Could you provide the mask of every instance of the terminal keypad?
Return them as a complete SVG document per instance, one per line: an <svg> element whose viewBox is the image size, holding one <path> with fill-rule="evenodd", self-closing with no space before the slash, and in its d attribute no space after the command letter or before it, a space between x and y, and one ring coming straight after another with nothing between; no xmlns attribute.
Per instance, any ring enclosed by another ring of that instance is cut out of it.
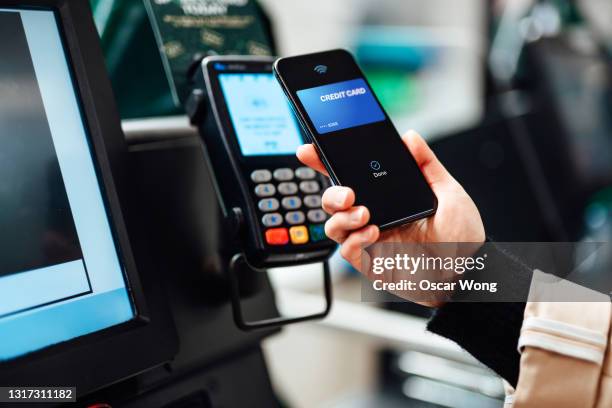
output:
<svg viewBox="0 0 612 408"><path fill-rule="evenodd" d="M321 209L321 195L323 187L317 178L315 171L307 167L292 168L284 167L273 169L256 169L251 174L252 190L254 194L260 214L260 221L263 227L265 242L269 245L299 245L311 242L319 242L327 239L324 232L324 223L328 215Z"/></svg>

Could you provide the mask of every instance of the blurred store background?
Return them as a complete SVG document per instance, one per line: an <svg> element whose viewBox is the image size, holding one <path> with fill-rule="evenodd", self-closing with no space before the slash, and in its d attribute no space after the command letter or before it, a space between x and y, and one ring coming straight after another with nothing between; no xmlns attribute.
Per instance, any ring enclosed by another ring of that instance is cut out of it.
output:
<svg viewBox="0 0 612 408"><path fill-rule="evenodd" d="M267 17L279 56L339 47L353 50L400 132L414 127L428 139L440 158L474 198L482 214L488 234L497 241L609 241L612 234L612 4L609 0L426 0L260 0L261 12ZM265 347L277 393L288 407L500 407L503 395L501 381L452 344L423 331L429 311L403 302L377 305L360 302L360 280L340 259L335 259L334 272L338 300L330 317L322 322L291 327L266 341ZM128 139L132 149L195 136L180 108L174 104L147 14L141 1L91 0ZM281 308L289 313L318 307L318 269L311 267L271 271ZM592 262L590 274L605 274L612 270L612 254L602 254Z"/></svg>

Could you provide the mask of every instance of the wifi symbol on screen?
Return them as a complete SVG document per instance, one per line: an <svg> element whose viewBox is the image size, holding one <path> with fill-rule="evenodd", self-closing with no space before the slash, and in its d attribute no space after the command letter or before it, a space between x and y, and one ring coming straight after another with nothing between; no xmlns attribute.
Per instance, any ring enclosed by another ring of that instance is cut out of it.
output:
<svg viewBox="0 0 612 408"><path fill-rule="evenodd" d="M326 65L318 65L314 67L314 71L318 73L319 74L324 74L327 72L328 68Z"/></svg>

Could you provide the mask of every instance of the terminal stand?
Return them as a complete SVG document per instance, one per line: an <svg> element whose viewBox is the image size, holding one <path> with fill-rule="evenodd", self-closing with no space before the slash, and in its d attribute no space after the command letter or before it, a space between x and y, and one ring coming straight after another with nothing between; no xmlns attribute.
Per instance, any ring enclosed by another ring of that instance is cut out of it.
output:
<svg viewBox="0 0 612 408"><path fill-rule="evenodd" d="M241 289L240 279L245 274L255 274L265 272L257 269L247 263L246 259L242 253L238 253L230 260L227 273L229 280L230 292L234 321L239 328L246 331L258 329L271 328L312 320L323 318L329 314L332 304L332 288L329 261L324 261L323 266L324 293L326 305L323 311L309 315L294 317L277 317L254 321L246 321L242 308Z"/></svg>
<svg viewBox="0 0 612 408"><path fill-rule="evenodd" d="M295 317L275 317L250 320L245 316L242 301L257 290L257 283L265 272L265 268L257 267L249 262L247 254L247 215L246 208L219 203L226 209L223 215L224 232L221 239L221 279L231 302L234 321L237 327L245 331L276 328L285 325L323 318L328 315L331 309L333 297L330 270L327 256L323 262L323 279L325 306L321 312ZM206 70L202 55L196 54L188 71L188 76L193 87L185 102L185 109L192 125L198 128L203 157L210 172L210 176L216 178L215 188L217 196L221 201L234 187L226 187L237 182L234 174L222 167L233 167L228 165L231 160L227 156L227 144L222 141L225 136L220 124L214 118L218 115L212 111L213 98L207 91L210 84L204 80L202 72ZM285 262L290 266L308 263L296 257L294 260ZM257 222L251 218L248 222ZM330 249L328 256L332 254Z"/></svg>

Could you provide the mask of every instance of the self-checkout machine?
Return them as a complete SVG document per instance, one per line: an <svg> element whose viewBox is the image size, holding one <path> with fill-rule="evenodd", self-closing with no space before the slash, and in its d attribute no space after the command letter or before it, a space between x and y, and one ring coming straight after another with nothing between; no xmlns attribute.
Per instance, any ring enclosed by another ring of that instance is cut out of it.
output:
<svg viewBox="0 0 612 408"><path fill-rule="evenodd" d="M272 168L257 166L264 162L245 160L256 167L237 174L238 166L223 168L218 162L223 144L213 144L219 130L215 107L207 101L202 58L211 53L273 54L274 46L260 10L251 2L157 1L146 2L177 103L186 106L194 126L169 126L167 121L132 123L128 145L124 139L89 6L81 0L1 0L0 17L11 22L0 26L3 55L14 59L0 71L0 84L23 88L22 98L7 98L0 113L0 126L8 126L0 141L25 158L12 164L36 171L44 162L54 172L41 181L37 171L22 172L26 178L39 180L37 186L49 185L50 199L40 197L40 206L30 208L48 223L33 222L17 244L3 230L4 262L0 264L0 293L6 295L0 307L0 338L12 340L0 346L0 385L76 387L70 397L83 406L142 407L270 407L279 405L271 385L259 342L287 323L322 317L330 310L331 294L328 268L323 269L327 308L311 316L279 317L265 267L326 260L334 246L320 236L311 244L323 220L306 214L318 205L313 197L303 219L295 205L318 193L324 182L299 167L292 155L284 154L286 161ZM24 127L43 136L24 146L7 137ZM274 198L280 203L278 211L263 207ZM226 67L238 75L244 63ZM242 198L231 195L242 184ZM61 211L44 213L46 207ZM322 184L313 190L313 180Z"/></svg>

